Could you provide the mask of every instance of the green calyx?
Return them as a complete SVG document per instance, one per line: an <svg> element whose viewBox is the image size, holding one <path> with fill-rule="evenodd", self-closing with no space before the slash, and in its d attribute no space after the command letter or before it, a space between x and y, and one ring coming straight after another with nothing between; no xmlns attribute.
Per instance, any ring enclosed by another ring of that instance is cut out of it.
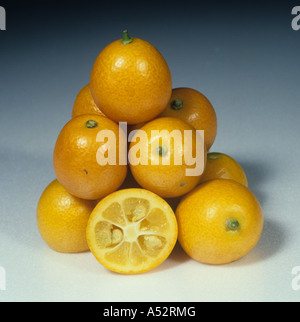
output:
<svg viewBox="0 0 300 322"><path fill-rule="evenodd" d="M213 160L220 159L222 156L222 154L217 152L210 152L207 154L207 158L211 160Z"/></svg>
<svg viewBox="0 0 300 322"><path fill-rule="evenodd" d="M123 44L128 44L132 42L133 40L129 35L128 30L124 30L123 33L122 45Z"/></svg>
<svg viewBox="0 0 300 322"><path fill-rule="evenodd" d="M183 106L183 101L179 99L176 99L172 101L171 104L171 108L174 110L181 110Z"/></svg>
<svg viewBox="0 0 300 322"><path fill-rule="evenodd" d="M167 149L164 145L160 144L156 149L156 153L160 156L162 156L166 155L167 151Z"/></svg>
<svg viewBox="0 0 300 322"><path fill-rule="evenodd" d="M89 128L94 128L98 126L98 123L94 120L90 120L86 122L86 127Z"/></svg>
<svg viewBox="0 0 300 322"><path fill-rule="evenodd" d="M226 222L226 226L228 230L232 231L236 231L239 227L239 223L236 219L232 218L230 220L229 218Z"/></svg>

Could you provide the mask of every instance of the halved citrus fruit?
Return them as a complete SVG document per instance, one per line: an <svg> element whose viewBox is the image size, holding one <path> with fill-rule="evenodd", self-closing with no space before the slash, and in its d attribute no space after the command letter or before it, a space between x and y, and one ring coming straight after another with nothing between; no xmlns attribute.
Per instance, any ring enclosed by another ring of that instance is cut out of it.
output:
<svg viewBox="0 0 300 322"><path fill-rule="evenodd" d="M156 267L166 260L176 244L178 232L177 221L174 212L167 202L157 195L145 189L134 188L117 191L102 199L94 209L89 219L87 227L87 239L89 247L91 251L100 264L112 271L125 274L135 274L148 271Z"/></svg>

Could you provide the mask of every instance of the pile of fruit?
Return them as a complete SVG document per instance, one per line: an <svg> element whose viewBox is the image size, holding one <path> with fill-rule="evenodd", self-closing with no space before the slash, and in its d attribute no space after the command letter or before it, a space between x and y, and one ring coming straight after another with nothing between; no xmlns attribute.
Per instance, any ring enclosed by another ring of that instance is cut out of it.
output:
<svg viewBox="0 0 300 322"><path fill-rule="evenodd" d="M64 253L78 253L90 250L101 265L117 273L132 274L146 272L156 267L168 258L178 241L187 255L199 262L209 264L225 264L240 259L251 251L260 239L263 227L263 216L260 204L255 196L249 189L246 175L239 163L230 156L223 153L210 152L217 133L217 118L213 106L203 94L192 88L172 88L172 80L169 68L161 53L147 41L130 37L125 29L122 38L111 43L102 50L94 63L89 84L80 90L73 105L72 117L59 133L53 155L53 162L56 179L47 186L40 198L37 208L37 224L42 238L53 250ZM202 171L196 175L187 175L195 167L195 161L198 154L202 157ZM173 137L166 142L169 133L176 133L184 139L183 145ZM185 133L190 133L191 140L185 140Z"/></svg>

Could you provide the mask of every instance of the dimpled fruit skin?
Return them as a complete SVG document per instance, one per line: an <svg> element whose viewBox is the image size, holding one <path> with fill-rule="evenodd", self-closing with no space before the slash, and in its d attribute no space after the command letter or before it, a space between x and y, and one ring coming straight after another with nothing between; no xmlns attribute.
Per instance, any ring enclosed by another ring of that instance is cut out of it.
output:
<svg viewBox="0 0 300 322"><path fill-rule="evenodd" d="M146 164L134 164L129 157L130 169L135 179L142 187L155 193L164 198L170 198L182 196L190 191L198 185L202 174L186 176L187 169L194 169L196 164L188 165L185 160L188 153L192 152L194 157L196 154L196 132L193 127L180 119L168 117L161 118L157 118L143 125L140 130L144 131L147 135L149 146L143 145L140 150L140 155L146 155L148 159ZM184 138L184 131L192 131L192 140L191 151L187 151L186 144L182 144L183 149L180 149L179 145L175 146L175 140L170 140L170 151L167 152L166 155L159 158L159 164L154 164L153 160L158 146L162 141L160 140L161 134L152 135L153 131L158 131L162 134L164 130L171 134L175 130L180 131L182 138ZM199 156L203 162L203 168L205 168L206 156L206 150L203 144L203 141L199 135L197 143L202 145L204 154ZM182 160L181 164L175 164L174 153L182 151ZM134 142L137 138L133 137L130 147L130 153L135 150L131 149L138 143ZM139 129L135 134L139 136ZM162 164L164 159L166 164ZM200 147L199 151L202 152Z"/></svg>
<svg viewBox="0 0 300 322"><path fill-rule="evenodd" d="M262 232L263 226L263 215L261 207L258 201L252 192L244 186L232 180L222 179L217 179L202 184L182 199L176 210L176 214L179 230L178 239L182 247L190 257L200 262L208 264L226 264L241 258L250 252L258 242ZM233 218L239 221L239 228L235 231L229 230L226 226L226 220Z"/></svg>
<svg viewBox="0 0 300 322"><path fill-rule="evenodd" d="M198 91L194 89L182 87L173 89L172 95L166 108L160 116L163 117L175 117L179 118L193 126L197 130L204 130L204 139L208 152L214 142L217 134L217 118L216 113L211 103L208 98ZM179 110L175 110L171 108L172 102L177 99L181 99L183 103L183 107Z"/></svg>
<svg viewBox="0 0 300 322"><path fill-rule="evenodd" d="M248 182L247 177L243 169L239 163L230 156L223 153L213 152L207 154L207 162L205 172L201 178L200 183L211 180L216 179L230 179L238 182L248 187Z"/></svg>
<svg viewBox="0 0 300 322"><path fill-rule="evenodd" d="M90 250L89 249L86 238L86 228L89 217L97 202L77 198L68 193L56 179L46 187L39 200L37 208L37 223L40 234L49 247L58 252L67 253L76 253Z"/></svg>
<svg viewBox="0 0 300 322"><path fill-rule="evenodd" d="M102 112L98 107L94 101L91 93L90 86L88 83L87 85L82 88L77 95L75 100L74 103L72 113L72 118L85 114L95 114L105 116Z"/></svg>
<svg viewBox="0 0 300 322"><path fill-rule="evenodd" d="M121 40L116 40L103 49L95 61L92 71L90 81L92 95L96 103L107 117L117 122L123 121L132 124L142 123L152 119L161 113L167 104L171 96L172 88L171 74L168 66L165 60L158 50L148 42L137 38L131 38L134 40L129 44L123 44Z"/></svg>
<svg viewBox="0 0 300 322"><path fill-rule="evenodd" d="M57 139L53 155L53 163L56 176L59 182L72 194L80 198L93 200L103 197L119 188L125 179L127 172L127 165L119 165L119 127L116 123L105 117L98 115L93 115L85 114L77 117L71 120L64 126ZM97 161L97 153L103 151L99 148L104 145L109 149L116 150L116 164L99 165ZM109 143L97 142L97 135L102 130L112 131L116 139L116 147L113 141L110 148ZM92 119L98 123L97 127L93 128L87 128L85 123Z"/></svg>

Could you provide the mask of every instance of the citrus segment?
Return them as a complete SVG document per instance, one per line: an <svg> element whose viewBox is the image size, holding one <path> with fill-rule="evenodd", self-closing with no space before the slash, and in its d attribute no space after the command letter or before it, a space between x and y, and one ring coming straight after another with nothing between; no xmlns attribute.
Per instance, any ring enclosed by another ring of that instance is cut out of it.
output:
<svg viewBox="0 0 300 322"><path fill-rule="evenodd" d="M166 231L169 227L166 217L164 213L161 209L157 208L155 208L151 210L151 211L148 215L141 223L140 227L142 231L151 231L157 233L162 233Z"/></svg>
<svg viewBox="0 0 300 322"><path fill-rule="evenodd" d="M109 269L116 272L129 274L140 273L151 270L163 262L169 255L174 247L177 240L177 222L173 211L167 202L152 192L142 189L133 188L116 191L103 199L97 205L91 215L87 227L87 238L90 249L100 264Z"/></svg>
<svg viewBox="0 0 300 322"><path fill-rule="evenodd" d="M116 202L112 204L103 212L103 217L111 222L116 224L120 226L126 226L126 222L124 217L122 213L122 209L120 204Z"/></svg>

